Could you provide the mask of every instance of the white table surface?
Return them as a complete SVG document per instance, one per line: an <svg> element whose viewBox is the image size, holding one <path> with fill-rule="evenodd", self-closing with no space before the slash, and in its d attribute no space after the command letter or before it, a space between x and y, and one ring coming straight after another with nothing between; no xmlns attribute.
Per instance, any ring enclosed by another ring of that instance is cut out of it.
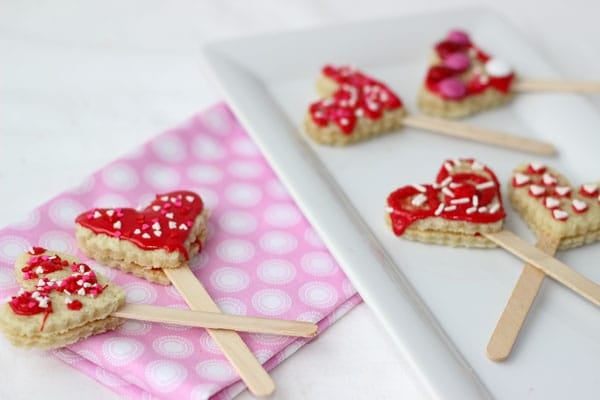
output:
<svg viewBox="0 0 600 400"><path fill-rule="evenodd" d="M600 46L599 1L571 0L568 5L558 0L544 2L516 0L470 2L437 0L418 2L406 0L375 0L354 4L347 0L278 1L106 0L99 2L64 1L2 0L0 4L0 199L0 227L16 221L28 211L159 132L173 126L221 98L216 86L201 72L199 50L202 44L210 40L345 21L438 10L446 7L473 4L487 6L508 16L551 61L575 78L599 79ZM272 374L278 386L274 399L429 399L427 391L405 359L394 347L366 306L361 305L312 343L276 369ZM0 337L0 399L31 399L41 395L45 400L80 398L82 393L89 400L119 398L112 391L44 353L16 350ZM251 399L245 391L238 399ZM592 100L600 107L600 95Z"/></svg>

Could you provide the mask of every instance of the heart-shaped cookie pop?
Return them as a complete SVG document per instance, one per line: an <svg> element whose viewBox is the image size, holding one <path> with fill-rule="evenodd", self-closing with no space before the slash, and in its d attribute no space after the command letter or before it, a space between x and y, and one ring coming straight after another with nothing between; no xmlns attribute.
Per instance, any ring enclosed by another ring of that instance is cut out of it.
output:
<svg viewBox="0 0 600 400"><path fill-rule="evenodd" d="M401 187L389 195L387 201L388 221L396 235L415 240L457 246L494 247L495 245L480 233L500 232L505 215L501 199L499 182L491 169L476 160L470 159L458 159L445 161L433 184L420 184Z"/></svg>
<svg viewBox="0 0 600 400"><path fill-rule="evenodd" d="M509 197L512 205L536 234L538 238L537 247L551 255L558 249L566 249L580 246L600 239L600 195L597 183L581 184L578 188L571 186L567 178L556 170L536 162L519 166L514 170L509 187ZM487 347L488 357L497 361L504 360L509 356L517 337L544 279L545 274L527 263L523 269L518 281L497 324Z"/></svg>
<svg viewBox="0 0 600 400"><path fill-rule="evenodd" d="M339 66L325 65L317 82L317 91L322 98L309 106L304 123L305 130L312 139L321 144L334 145L345 145L365 140L405 126L461 138L519 150L543 154L553 154L556 150L550 144L501 132L418 115L408 115L399 97L384 83L350 66Z"/></svg>
<svg viewBox="0 0 600 400"><path fill-rule="evenodd" d="M114 329L124 321L110 315L125 303L125 292L117 286L108 283L106 279L73 257L55 252L49 252L42 248L36 247L19 257L15 265L15 274L21 286L20 292L0 307L0 328L13 344L22 347L55 348L70 344L86 337Z"/></svg>
<svg viewBox="0 0 600 400"><path fill-rule="evenodd" d="M85 254L101 262L156 283L169 284L169 280L165 275L161 268L179 268L201 250L207 231L206 225L209 214L200 197L195 193L188 191L176 191L157 195L154 201L140 211L129 208L97 208L84 212L76 218L76 236L80 247Z"/></svg>
<svg viewBox="0 0 600 400"><path fill-rule="evenodd" d="M560 239L559 249L567 249L583 245L600 239L600 195L598 183L591 183L583 184L578 187L572 187L567 178L556 170L541 164L532 163L518 167L514 171L509 190L509 196L511 203L531 228L539 236L548 236Z"/></svg>

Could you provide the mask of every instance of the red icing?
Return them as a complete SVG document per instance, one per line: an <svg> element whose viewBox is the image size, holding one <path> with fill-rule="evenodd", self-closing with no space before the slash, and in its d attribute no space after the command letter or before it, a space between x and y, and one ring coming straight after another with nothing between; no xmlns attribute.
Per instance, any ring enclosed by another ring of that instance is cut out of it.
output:
<svg viewBox="0 0 600 400"><path fill-rule="evenodd" d="M444 40L436 44L435 51L440 59L440 64L431 66L426 74L425 85L428 90L447 100L461 100L471 95L479 94L487 90L492 88L504 93L508 93L515 77L514 73L504 76L481 75L481 71L472 69L471 72L450 68L444 65L444 60L458 53L468 56L471 60L471 68L476 62L482 66L492 58L469 40L465 43L457 43L450 40ZM464 83L466 89L463 94L455 94L455 96L448 96L439 86L440 82L448 78L460 78Z"/></svg>
<svg viewBox="0 0 600 400"><path fill-rule="evenodd" d="M28 252L28 254L33 255L38 255L43 254L46 250L46 249L42 247L39 247L35 246L37 247L32 247Z"/></svg>
<svg viewBox="0 0 600 400"><path fill-rule="evenodd" d="M393 231L397 235L402 235L408 226L419 220L435 216L450 220L457 220L475 223L492 223L501 220L505 217L500 194L500 185L493 171L471 159L459 160L461 164L465 163L471 165L470 172L455 172L456 161L449 160L444 163L437 176L435 184L420 185L425 189L424 193L415 186L404 186L391 193L387 199ZM415 198L423 194L426 198L422 204L414 204ZM476 199L474 204L474 195Z"/></svg>
<svg viewBox="0 0 600 400"><path fill-rule="evenodd" d="M338 84L338 88L332 96L312 103L309 107L309 112L314 123L322 127L326 126L330 123L335 123L344 134L351 134L359 118L363 116L372 120L376 120L382 117L384 112L402 107L402 102L386 85L359 71L347 66L335 67L327 64L322 70L322 74Z"/></svg>
<svg viewBox="0 0 600 400"><path fill-rule="evenodd" d="M66 266L70 264L56 255L41 255L46 249L38 248L44 251L40 252L37 252L35 256L29 258L25 266L21 269L23 273L23 279L25 280L37 278L41 275L50 273L62 270Z"/></svg>
<svg viewBox="0 0 600 400"><path fill-rule="evenodd" d="M141 211L129 208L103 209L94 209L84 212L76 218L75 222L97 234L103 234L132 242L140 248L145 250L164 249L169 252L178 251L188 258L188 253L184 245L195 219L203 210L203 203L200 197L195 193L187 191L178 191L157 195L154 201Z"/></svg>
<svg viewBox="0 0 600 400"><path fill-rule="evenodd" d="M24 279L31 279L25 278L26 274L30 274L29 269L34 269L41 265L45 270L44 274L59 271L66 271L71 270L71 274L63 279L50 279L46 277L40 278L33 290L23 290L17 295L12 297L8 304L16 315L30 316L45 313L40 330L42 330L48 317L53 311L52 302L48 296L54 291L69 296L74 295L96 297L104 292L105 286L101 286L94 271L88 265L81 263L70 263L56 255L36 255L31 257L24 268ZM79 300L75 299L67 302L67 308L76 311L81 309L83 305ZM36 254L43 254L43 250Z"/></svg>

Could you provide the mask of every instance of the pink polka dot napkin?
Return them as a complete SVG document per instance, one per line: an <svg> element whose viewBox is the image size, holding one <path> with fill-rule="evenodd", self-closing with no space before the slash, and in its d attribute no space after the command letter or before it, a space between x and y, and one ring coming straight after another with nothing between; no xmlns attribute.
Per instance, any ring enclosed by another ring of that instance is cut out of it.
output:
<svg viewBox="0 0 600 400"><path fill-rule="evenodd" d="M161 134L126 157L112 163L90 177L78 187L62 194L30 213L25 220L0 231L0 298L5 299L16 293L18 287L13 272L13 263L19 253L34 245L77 254L105 275L126 289L128 302L187 308L175 288L155 285L86 259L78 250L74 237L74 219L80 212L93 207L138 206L147 204L155 194L178 189L188 189L198 192L212 212L209 237L204 252L191 261L191 267L224 312L241 315L272 317L318 322L321 332L361 301L345 276L279 181L249 137L226 106L221 103L179 127ZM129 399L167 398L172 399L229 399L241 392L245 387L208 334L201 329L128 321L117 331L93 337L79 343L54 352L57 357ZM241 335L259 360L270 370L297 351L308 340L255 334Z"/></svg>

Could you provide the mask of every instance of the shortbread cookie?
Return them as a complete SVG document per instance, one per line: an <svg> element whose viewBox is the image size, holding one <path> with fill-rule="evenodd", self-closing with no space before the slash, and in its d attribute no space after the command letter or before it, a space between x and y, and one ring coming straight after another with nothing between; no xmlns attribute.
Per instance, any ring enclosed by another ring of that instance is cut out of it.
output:
<svg viewBox="0 0 600 400"><path fill-rule="evenodd" d="M502 202L499 182L491 169L477 161L472 159L457 159L444 162L433 184L418 184L401 187L390 194L387 199L386 218L394 233L408 239L452 246L493 247L496 245L480 234L501 231L505 215Z"/></svg>
<svg viewBox="0 0 600 400"><path fill-rule="evenodd" d="M590 183L581 185L577 188L572 187L566 177L550 167L536 163L531 163L527 165L522 165L515 169L509 187L509 197L512 205L538 236L546 235L555 238L561 238L559 249L567 249L583 245L600 239L600 200L599 183Z"/></svg>
<svg viewBox="0 0 600 400"><path fill-rule="evenodd" d="M14 345L22 347L34 347L46 349L60 347L74 343L81 339L113 329L122 324L123 320L109 316L125 304L125 293L121 288L108 282L105 278L72 256L36 247L19 257L15 265L15 274L21 286L20 292L0 307L0 329Z"/></svg>
<svg viewBox="0 0 600 400"><path fill-rule="evenodd" d="M171 283L161 269L165 268L176 268L185 264L188 260L201 251L207 232L208 211L204 206L201 198L195 193L186 190L157 195L152 203L140 211L129 208L92 209L79 215L76 220L76 236L80 247L86 255L102 263L122 270L153 282L167 285Z"/></svg>
<svg viewBox="0 0 600 400"><path fill-rule="evenodd" d="M515 79L515 75L511 67L505 62L497 58L493 58L474 44L467 33L458 30L450 31L444 40L436 44L424 84L420 91L418 98L418 106L421 111L429 115L450 118L457 118L466 116L502 105L511 99L511 86Z"/></svg>
<svg viewBox="0 0 600 400"><path fill-rule="evenodd" d="M401 127L403 118L406 113L401 100L383 83L351 67L346 66L338 67L328 65L323 68L322 73L317 83L317 90L323 98L310 105L305 120L304 127L309 136L319 143L331 145L345 145L364 140Z"/></svg>

